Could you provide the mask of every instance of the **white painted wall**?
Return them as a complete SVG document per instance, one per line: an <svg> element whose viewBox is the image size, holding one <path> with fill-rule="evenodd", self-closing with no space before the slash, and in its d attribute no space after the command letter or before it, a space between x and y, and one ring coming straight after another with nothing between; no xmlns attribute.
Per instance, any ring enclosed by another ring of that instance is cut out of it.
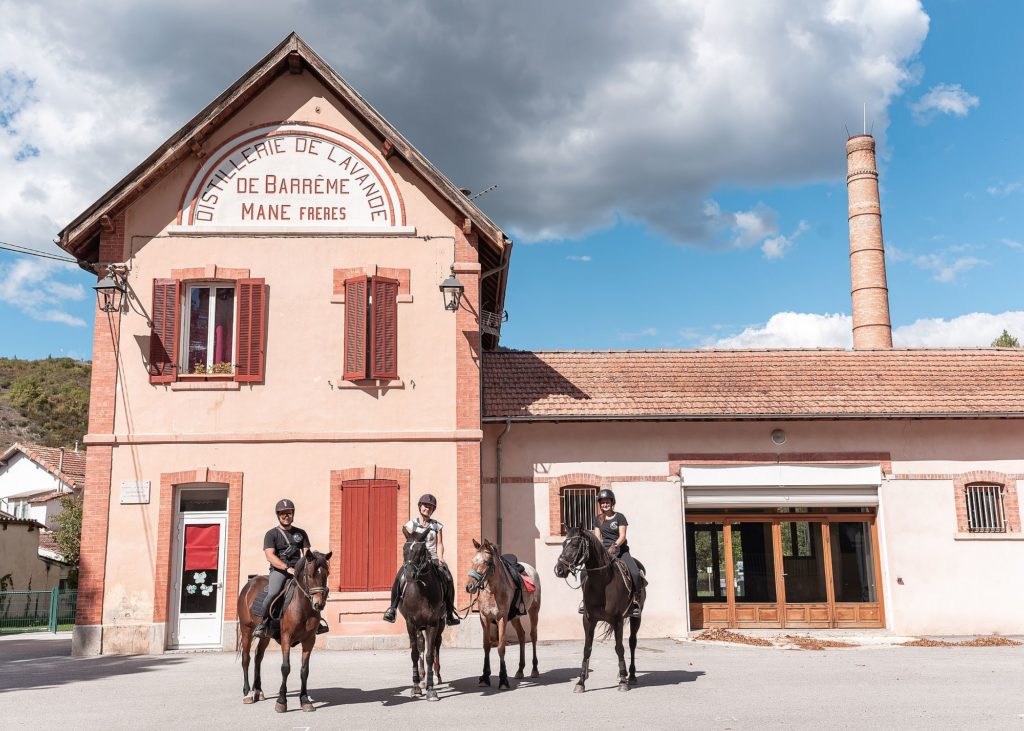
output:
<svg viewBox="0 0 1024 731"><path fill-rule="evenodd" d="M11 458L5 466L0 466L0 499L15 497L32 496L49 492L58 489L62 484L58 479L30 459L21 454L17 454Z"/></svg>

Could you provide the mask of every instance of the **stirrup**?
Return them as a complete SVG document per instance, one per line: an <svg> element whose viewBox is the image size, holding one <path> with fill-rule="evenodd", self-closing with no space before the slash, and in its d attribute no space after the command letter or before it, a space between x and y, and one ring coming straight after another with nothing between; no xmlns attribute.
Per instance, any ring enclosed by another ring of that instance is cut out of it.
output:
<svg viewBox="0 0 1024 731"><path fill-rule="evenodd" d="M642 614L642 607L638 602L634 602L630 615L631 618L641 618Z"/></svg>
<svg viewBox="0 0 1024 731"><path fill-rule="evenodd" d="M324 634L329 632L329 627L324 619L320 618L318 626L316 632L317 635Z"/></svg>
<svg viewBox="0 0 1024 731"><path fill-rule="evenodd" d="M385 612L383 616L383 620L390 623L395 623L396 621L397 609L394 607L389 607Z"/></svg>
<svg viewBox="0 0 1024 731"><path fill-rule="evenodd" d="M585 614L585 610L584 603L581 601L578 608L578 613L582 615L583 614Z"/></svg>
<svg viewBox="0 0 1024 731"><path fill-rule="evenodd" d="M447 626L455 626L461 624L461 619L453 612L449 612L447 617L445 621Z"/></svg>
<svg viewBox="0 0 1024 731"><path fill-rule="evenodd" d="M254 628L252 633L252 637L257 639L261 639L267 636L267 621L264 619L259 622Z"/></svg>

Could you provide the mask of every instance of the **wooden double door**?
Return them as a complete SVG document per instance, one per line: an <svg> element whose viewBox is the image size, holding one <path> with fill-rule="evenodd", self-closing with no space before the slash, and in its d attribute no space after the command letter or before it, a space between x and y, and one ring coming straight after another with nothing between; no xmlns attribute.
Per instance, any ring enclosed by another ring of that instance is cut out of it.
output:
<svg viewBox="0 0 1024 731"><path fill-rule="evenodd" d="M884 626L875 514L810 512L776 514L712 514L687 516L686 535L691 627L770 628L861 628Z"/></svg>

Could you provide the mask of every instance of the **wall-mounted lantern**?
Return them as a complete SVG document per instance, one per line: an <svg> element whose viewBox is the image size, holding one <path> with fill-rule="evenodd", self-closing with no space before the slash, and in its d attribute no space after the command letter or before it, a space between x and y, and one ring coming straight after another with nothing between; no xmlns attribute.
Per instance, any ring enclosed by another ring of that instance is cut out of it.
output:
<svg viewBox="0 0 1024 731"><path fill-rule="evenodd" d="M96 291L98 305L101 311L108 313L120 311L125 293L125 284L118 279L116 270L112 266L107 268L107 274L93 287Z"/></svg>
<svg viewBox="0 0 1024 731"><path fill-rule="evenodd" d="M443 296L445 310L453 312L458 311L464 291L464 287L455 274L454 265L452 265L450 275L441 283L439 288Z"/></svg>

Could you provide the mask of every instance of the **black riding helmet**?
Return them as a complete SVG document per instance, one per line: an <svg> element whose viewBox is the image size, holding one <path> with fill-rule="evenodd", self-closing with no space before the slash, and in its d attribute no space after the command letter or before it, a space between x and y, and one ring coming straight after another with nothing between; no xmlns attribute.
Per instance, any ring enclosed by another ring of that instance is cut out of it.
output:
<svg viewBox="0 0 1024 731"><path fill-rule="evenodd" d="M282 512L293 511L294 513L295 507L294 503L288 499L283 499L278 501L275 507L275 513L278 514Z"/></svg>
<svg viewBox="0 0 1024 731"><path fill-rule="evenodd" d="M599 503L603 500L611 500L613 507L616 503L616 499L614 494L612 490L608 489L603 489L598 492L597 498L597 502Z"/></svg>
<svg viewBox="0 0 1024 731"><path fill-rule="evenodd" d="M437 499L433 495L428 493L421 496L418 502L418 505L421 505L425 504L430 506L436 510L437 504Z"/></svg>

